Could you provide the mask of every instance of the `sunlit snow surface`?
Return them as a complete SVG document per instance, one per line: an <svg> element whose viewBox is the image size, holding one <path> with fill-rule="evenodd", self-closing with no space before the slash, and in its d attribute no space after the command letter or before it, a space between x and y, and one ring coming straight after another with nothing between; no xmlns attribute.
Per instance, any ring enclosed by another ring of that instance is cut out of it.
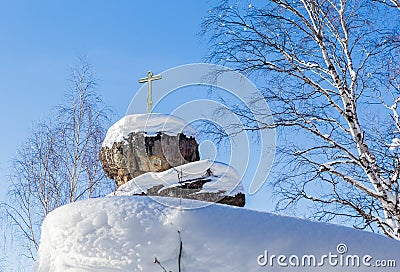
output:
<svg viewBox="0 0 400 272"><path fill-rule="evenodd" d="M308 267L288 267L284 269L276 264L276 259L273 267L267 266L262 267L257 262L258 257L267 250L270 255L294 255L315 254L317 258L330 253L338 255L337 244L346 244L348 251L341 256L356 254L362 257L367 254L376 259L396 259L400 266L400 243L374 234L334 225L319 223L224 205L212 205L204 208L188 210L167 207L147 197L141 196L111 197L87 200L64 206L53 211L44 221L40 247L36 264L36 270L41 272L48 271L164 271L154 260L155 256L168 271L178 272L178 260L180 240L179 232L182 240L182 248L181 271L210 271L217 272L236 271L240 272L251 271L399 271L394 268L377 268L330 266L312 268ZM182 200L186 206L197 205L195 200ZM170 206L179 205L179 199L163 199L171 202Z"/></svg>
<svg viewBox="0 0 400 272"><path fill-rule="evenodd" d="M233 196L239 193L244 193L244 189L240 181L241 179L238 173L231 167L225 164L208 160L203 160L186 164L161 172L150 172L139 176L131 180L117 189L116 192L110 195L129 195L140 194L155 186L160 185L165 186L159 190L161 191L173 187L198 179L205 178L211 180L204 184L202 190L196 193L216 193L223 192L222 195L228 195ZM209 177L206 173L209 168L212 174Z"/></svg>
<svg viewBox="0 0 400 272"><path fill-rule="evenodd" d="M111 148L114 142L122 142L130 133L137 132L145 132L149 136L154 136L159 132L163 132L168 135L175 136L180 133L184 133L187 137L196 136L196 132L193 127L180 118L164 114L134 114L125 116L110 127L103 143L103 147L107 147Z"/></svg>

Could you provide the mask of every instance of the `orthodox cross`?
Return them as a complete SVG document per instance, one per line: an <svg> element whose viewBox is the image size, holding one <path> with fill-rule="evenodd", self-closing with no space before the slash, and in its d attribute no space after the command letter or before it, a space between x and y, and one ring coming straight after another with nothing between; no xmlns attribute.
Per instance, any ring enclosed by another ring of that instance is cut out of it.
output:
<svg viewBox="0 0 400 272"><path fill-rule="evenodd" d="M147 73L147 77L139 79L138 82L141 83L148 83L148 88L147 107L147 112L148 114L151 113L152 109L152 81L161 79L162 78L161 75L157 75L153 76L152 70Z"/></svg>

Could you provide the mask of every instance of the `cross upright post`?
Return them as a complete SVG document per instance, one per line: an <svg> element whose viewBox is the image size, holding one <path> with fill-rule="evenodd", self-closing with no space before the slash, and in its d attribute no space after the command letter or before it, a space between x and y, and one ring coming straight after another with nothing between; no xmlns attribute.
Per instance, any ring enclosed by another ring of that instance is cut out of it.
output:
<svg viewBox="0 0 400 272"><path fill-rule="evenodd" d="M150 114L152 110L152 81L161 79L162 78L161 75L153 75L152 71L150 71L147 73L147 77L139 79L138 82L141 83L148 83L148 88L147 107L147 113Z"/></svg>

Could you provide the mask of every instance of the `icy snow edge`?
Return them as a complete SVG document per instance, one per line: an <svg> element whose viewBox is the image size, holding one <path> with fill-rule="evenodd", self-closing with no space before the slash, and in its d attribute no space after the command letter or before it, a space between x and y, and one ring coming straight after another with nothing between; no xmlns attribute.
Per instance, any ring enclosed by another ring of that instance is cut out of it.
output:
<svg viewBox="0 0 400 272"><path fill-rule="evenodd" d="M177 117L165 114L156 114L152 113L150 114L136 114L126 115L109 128L102 146L105 147L111 148L114 142L122 142L130 133L137 132L145 132L148 136L155 135L160 132L173 136L183 133L188 137L196 137L196 132L194 128L183 120Z"/></svg>

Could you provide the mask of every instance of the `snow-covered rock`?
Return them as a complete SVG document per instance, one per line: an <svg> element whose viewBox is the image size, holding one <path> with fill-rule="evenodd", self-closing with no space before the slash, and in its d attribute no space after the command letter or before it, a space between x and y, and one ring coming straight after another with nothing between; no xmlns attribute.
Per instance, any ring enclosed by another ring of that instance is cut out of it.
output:
<svg viewBox="0 0 400 272"><path fill-rule="evenodd" d="M245 194L240 175L231 167L225 164L208 160L203 160L178 166L162 172L150 172L139 176L131 180L117 189L112 195L140 195L144 194L150 196L165 196L192 199L227 204L237 206L245 206Z"/></svg>
<svg viewBox="0 0 400 272"><path fill-rule="evenodd" d="M110 127L105 138L99 157L103 167L109 178L113 179L118 187L135 177L148 172L163 171L172 167L199 160L198 144L194 137L196 133L193 127L187 124L181 119L173 116L161 114L134 114L126 116Z"/></svg>
<svg viewBox="0 0 400 272"><path fill-rule="evenodd" d="M35 267L37 272L130 271L169 271L178 272L178 260L180 255L181 271L200 272L210 271L215 272L278 271L398 271L392 267L377 267L377 265L393 266L393 260L400 266L400 243L382 236L349 228L286 217L218 204L202 208L189 210L169 207L146 197L133 197L125 196L86 200L61 207L50 213L44 221L40 246ZM181 200L185 206L196 206L200 202L191 200ZM170 206L177 206L181 201L177 199L169 198Z"/></svg>
<svg viewBox="0 0 400 272"><path fill-rule="evenodd" d="M182 119L171 115L152 113L150 114L133 114L125 116L118 121L109 128L102 146L105 147L111 148L115 142L121 142L134 132L144 132L148 136L156 136L160 132L171 136L175 136L182 133L188 137L196 137L196 130Z"/></svg>
<svg viewBox="0 0 400 272"><path fill-rule="evenodd" d="M157 114L136 114L126 116L110 127L99 155L103 168L109 177L115 180L118 189L113 195L135 195L142 194L152 196L164 196L193 199L239 206L245 206L245 194L241 182L240 177L235 170L227 165L207 160L199 162L198 144L194 138L195 132L194 128L186 124L183 120L169 115Z"/></svg>

